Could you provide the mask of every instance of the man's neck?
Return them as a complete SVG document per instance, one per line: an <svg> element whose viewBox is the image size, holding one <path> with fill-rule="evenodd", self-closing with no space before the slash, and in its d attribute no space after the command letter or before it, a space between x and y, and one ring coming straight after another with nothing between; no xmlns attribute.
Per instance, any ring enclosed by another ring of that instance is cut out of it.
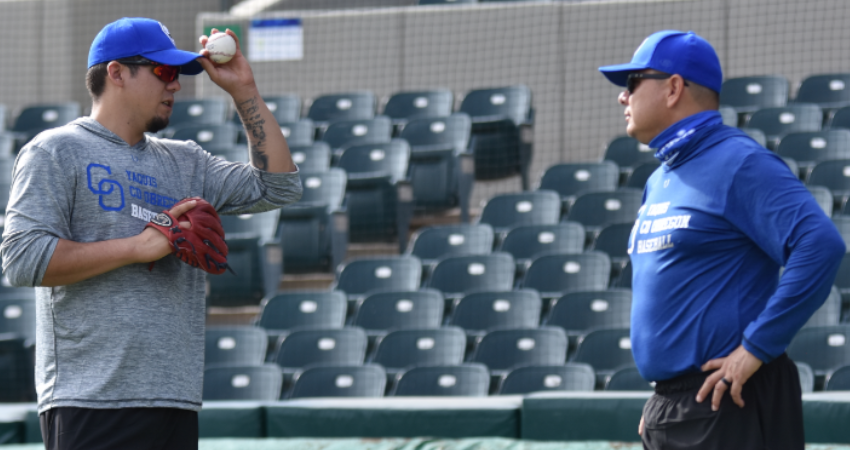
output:
<svg viewBox="0 0 850 450"><path fill-rule="evenodd" d="M139 128L134 122L130 111L125 108L110 107L104 102L94 102L92 108L91 118L95 120L122 139L130 146L134 146L144 139L144 131Z"/></svg>

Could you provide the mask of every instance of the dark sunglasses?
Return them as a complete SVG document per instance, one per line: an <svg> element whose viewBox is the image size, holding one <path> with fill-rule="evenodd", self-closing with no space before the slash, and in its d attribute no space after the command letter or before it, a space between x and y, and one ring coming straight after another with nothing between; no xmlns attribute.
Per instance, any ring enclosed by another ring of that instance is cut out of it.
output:
<svg viewBox="0 0 850 450"><path fill-rule="evenodd" d="M673 74L663 74L659 73L655 74L649 73L632 73L628 75L626 82L626 90L632 95L637 86L638 80L643 79L653 79L660 80L667 79L673 76ZM689 85L687 81L684 81L684 86L688 87Z"/></svg>
<svg viewBox="0 0 850 450"><path fill-rule="evenodd" d="M172 66L151 61L143 59L139 60L116 60L116 62L127 65L144 65L153 66L152 72L161 80L166 83L169 83L178 78L181 68L180 66Z"/></svg>

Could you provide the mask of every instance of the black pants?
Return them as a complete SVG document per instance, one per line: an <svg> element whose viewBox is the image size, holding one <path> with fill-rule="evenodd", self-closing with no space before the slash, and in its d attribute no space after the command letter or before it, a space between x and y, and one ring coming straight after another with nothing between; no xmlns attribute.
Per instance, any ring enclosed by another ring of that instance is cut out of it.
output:
<svg viewBox="0 0 850 450"><path fill-rule="evenodd" d="M40 414L40 424L46 450L111 450L115 449L130 450L198 450L198 414L194 411L166 408L89 409L85 408L62 407L48 410Z"/></svg>
<svg viewBox="0 0 850 450"><path fill-rule="evenodd" d="M699 373L656 383L656 394L649 399L644 408L645 429L642 438L644 448L649 450L688 449L734 449L738 450L761 449L771 450L780 449L804 450L804 436L802 412L802 394L796 365L784 354L778 358L762 366L744 385L742 391L745 407L741 408L733 402L728 391L724 394L719 410L715 412L711 410L711 394L701 403L697 403L695 398L708 373Z"/></svg>

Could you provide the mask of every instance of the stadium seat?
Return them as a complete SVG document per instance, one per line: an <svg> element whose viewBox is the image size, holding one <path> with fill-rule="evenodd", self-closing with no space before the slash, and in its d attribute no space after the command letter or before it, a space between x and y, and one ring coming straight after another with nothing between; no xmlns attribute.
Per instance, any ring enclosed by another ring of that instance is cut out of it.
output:
<svg viewBox="0 0 850 450"><path fill-rule="evenodd" d="M27 342L26 338L10 334L0 335L0 402L4 403L21 402L36 402L36 397L34 377L35 369L32 348Z"/></svg>
<svg viewBox="0 0 850 450"><path fill-rule="evenodd" d="M284 94L286 95L267 96L263 96L263 100L276 120L282 127L284 123L298 122L300 118L301 112L301 98L296 94ZM241 126L242 123L238 111L234 111L232 118L233 122ZM311 128L311 139L313 130Z"/></svg>
<svg viewBox="0 0 850 450"><path fill-rule="evenodd" d="M619 183L619 169L616 164L610 161L603 161L595 163L570 163L553 165L546 170L540 182L540 189L556 191L560 195L564 203L565 212L576 196L590 192L605 192L615 190Z"/></svg>
<svg viewBox="0 0 850 450"><path fill-rule="evenodd" d="M448 257L441 260L436 266L426 284L429 287L442 291L446 299L460 298L465 294L475 291L491 290L502 291L509 290L513 287L515 268L515 262L509 253L495 252L487 255L472 255Z"/></svg>
<svg viewBox="0 0 850 450"><path fill-rule="evenodd" d="M643 190L650 176L660 167L661 163L657 159L654 161L646 162L634 168L632 172L628 176L627 180L624 187Z"/></svg>
<svg viewBox="0 0 850 450"><path fill-rule="evenodd" d="M323 95L314 99L309 108L307 117L315 122L318 127L325 126L330 122L344 120L356 120L369 119L374 117L376 102L374 94L366 91L357 92L339 93Z"/></svg>
<svg viewBox="0 0 850 450"><path fill-rule="evenodd" d="M784 77L779 75L767 75L763 76L751 76L726 79L722 85L720 95L720 105L734 108L737 113L752 113L760 109L785 106L788 100L789 86L788 80Z"/></svg>
<svg viewBox="0 0 850 450"><path fill-rule="evenodd" d="M13 126L10 131L14 134L16 142L15 149L16 152L39 133L45 130L61 126L66 124L80 117L81 113L80 103L74 102L67 103L32 105L24 108L16 118Z"/></svg>
<svg viewBox="0 0 850 450"><path fill-rule="evenodd" d="M832 212L838 210L843 203L850 197L850 159L833 160L823 161L815 165L810 174L806 183L809 188L817 186L823 187L829 190L833 198L833 207Z"/></svg>
<svg viewBox="0 0 850 450"><path fill-rule="evenodd" d="M824 388L825 391L850 391L850 366L843 366L831 372L827 376Z"/></svg>
<svg viewBox="0 0 850 450"><path fill-rule="evenodd" d="M594 251L589 251L581 254L550 254L541 256L533 260L521 282L522 287L535 289L541 293L541 297L548 299L560 297L568 292L589 291L603 291L609 286L611 271L611 260L605 253Z"/></svg>
<svg viewBox="0 0 850 450"><path fill-rule="evenodd" d="M652 383L646 380L641 376L636 367L627 367L622 369L615 371L605 385L605 390L610 391L654 391L654 387Z"/></svg>
<svg viewBox="0 0 850 450"><path fill-rule="evenodd" d="M490 382L486 366L474 363L467 363L460 365L446 366L414 367L400 374L395 389L390 393L394 396L451 396L480 397L487 396Z"/></svg>
<svg viewBox="0 0 850 450"><path fill-rule="evenodd" d="M844 240L846 248L850 248L850 215L836 215L832 217L832 221L841 235Z"/></svg>
<svg viewBox="0 0 850 450"><path fill-rule="evenodd" d="M227 306L258 305L261 299L277 292L283 271L283 253L281 241L275 237L280 214L280 210L273 210L268 212L235 216L231 215L221 215L222 225L225 231L228 248L228 264L234 273L207 276L210 288L207 297L212 306Z"/></svg>
<svg viewBox="0 0 850 450"><path fill-rule="evenodd" d="M829 295L821 307L820 306L805 324L804 327L820 327L838 325L841 319L842 305L842 301L841 294L837 287L833 286Z"/></svg>
<svg viewBox="0 0 850 450"><path fill-rule="evenodd" d="M230 100L223 98L209 98L205 99L198 99L176 100L173 105L172 112L169 121L169 129L172 131L183 125L190 124L202 124L213 125L224 124L227 120L227 113L229 108ZM170 131L165 131L166 136L171 136Z"/></svg>
<svg viewBox="0 0 850 450"><path fill-rule="evenodd" d="M837 287L842 296L842 302L844 306L850 304L850 252L848 252L843 258L838 270L834 283L835 287Z"/></svg>
<svg viewBox="0 0 850 450"><path fill-rule="evenodd" d="M805 180L812 169L818 162L839 159L850 159L850 130L840 129L811 132L790 133L784 137L777 147L776 153L782 157L792 158L804 172L800 178Z"/></svg>
<svg viewBox="0 0 850 450"><path fill-rule="evenodd" d="M292 373L294 369L317 365L362 365L365 359L367 344L367 337L364 331L358 328L349 327L337 329L308 329L295 331L281 338L275 358L275 362L287 373Z"/></svg>
<svg viewBox="0 0 850 450"><path fill-rule="evenodd" d="M498 329L508 329L535 328L539 325L542 307L542 302L538 293L530 289L519 289L510 291L485 291L468 294L459 300L450 318L449 323L464 329L467 334L473 337L481 337L490 331Z"/></svg>
<svg viewBox="0 0 850 450"><path fill-rule="evenodd" d="M471 129L471 121L468 115L461 113L449 115L411 119L400 133L400 138L407 140L411 148L411 159L408 173L411 180L416 207L423 211L444 209L459 206L461 210L461 220L465 223L469 221L469 199L474 181L473 156L468 151Z"/></svg>
<svg viewBox="0 0 850 450"><path fill-rule="evenodd" d="M760 109L754 112L748 122L746 127L759 129L764 132L767 140L767 148L775 150L783 136L793 132L807 132L820 131L822 126L822 111L817 105L811 104L797 103L782 107Z"/></svg>
<svg viewBox="0 0 850 450"><path fill-rule="evenodd" d="M500 376L513 369L522 366L534 365L551 366L564 364L566 359L567 345L567 337L562 329L551 327L541 327L532 329L506 329L494 330L486 334L481 340L472 356L471 361L485 364L490 370L492 375Z"/></svg>
<svg viewBox="0 0 850 450"><path fill-rule="evenodd" d="M807 364L802 362L794 362L797 367L801 385L801 389L803 393L808 393L813 392L814 388L815 381L815 377L811 367Z"/></svg>
<svg viewBox="0 0 850 450"><path fill-rule="evenodd" d="M472 120L472 140L470 144L475 160L475 178L479 180L489 180L503 178L518 174L522 176L522 189L528 191L530 184L528 170L533 147L534 110L532 106L532 92L525 84L505 87L473 90L467 93L462 102L459 111L468 114Z"/></svg>
<svg viewBox="0 0 850 450"><path fill-rule="evenodd" d="M313 292L292 292L280 293L262 301L260 314L257 320L257 326L264 328L269 336L269 350L266 355L274 354L279 337L299 329L325 329L342 328L346 319L347 305L345 294L340 291L317 291Z"/></svg>
<svg viewBox="0 0 850 450"><path fill-rule="evenodd" d="M392 125L390 119L385 116L379 116L366 119L344 120L332 122L322 136L322 141L326 142L336 154L334 155L339 155L343 149L358 145L368 144L387 143L392 139Z"/></svg>
<svg viewBox="0 0 850 450"><path fill-rule="evenodd" d="M319 141L305 146L289 146L290 151L293 162L297 165L300 172L309 173L325 172L330 169L331 153L330 147L324 142Z"/></svg>
<svg viewBox="0 0 850 450"><path fill-rule="evenodd" d="M368 258L357 259L340 266L337 270L336 280L332 288L345 291L349 299L365 297L371 291L416 291L420 286L422 269L420 259L408 255L396 256L398 257Z"/></svg>
<svg viewBox="0 0 850 450"><path fill-rule="evenodd" d="M833 115L830 121L829 129L850 129L850 106L838 109Z"/></svg>
<svg viewBox="0 0 850 450"><path fill-rule="evenodd" d="M310 397L382 397L385 391L386 383L386 372L381 366L372 364L364 365L315 367L309 368L296 375L293 388L289 395L290 399Z"/></svg>
<svg viewBox="0 0 850 450"><path fill-rule="evenodd" d="M353 325L364 329L371 336L382 336L393 330L424 329L438 328L442 324L444 306L442 294L438 291L427 289L416 291L404 291L382 292L373 293L361 301L353 318Z"/></svg>
<svg viewBox="0 0 850 450"><path fill-rule="evenodd" d="M223 366L206 368L204 372L203 401L277 401L280 397L282 382L282 373L277 365L267 364L266 365L242 366Z"/></svg>
<svg viewBox="0 0 850 450"><path fill-rule="evenodd" d="M374 356L371 361L384 367L391 378L408 368L422 366L445 366L458 365L463 362L466 346L466 337L462 329L454 327L442 328L397 330L391 332L381 339Z"/></svg>
<svg viewBox="0 0 850 450"><path fill-rule="evenodd" d="M741 131L743 131L760 145L766 148L767 146L767 138L762 130L754 128L741 128Z"/></svg>
<svg viewBox="0 0 850 450"><path fill-rule="evenodd" d="M549 366L528 366L516 368L505 375L500 384L499 395L516 395L544 391L593 391L595 383L595 375L591 366L584 364L569 363Z"/></svg>
<svg viewBox="0 0 850 450"><path fill-rule="evenodd" d="M614 328L628 328L630 324L630 317L632 294L630 290L613 288L608 290L598 291L584 291L568 293L558 299L544 323L548 326L556 326L564 329L569 335L584 335L595 329Z"/></svg>
<svg viewBox="0 0 850 450"><path fill-rule="evenodd" d="M431 266L436 264L439 259L450 256L475 255L488 254L492 252L494 237L493 228L486 224L462 224L458 225L443 225L421 228L414 233L408 246L407 253L420 258L426 268L426 279L430 274Z"/></svg>
<svg viewBox="0 0 850 450"><path fill-rule="evenodd" d="M728 126L737 127L739 123L739 117L737 112L734 107L728 106L721 106L718 110L722 118L723 124Z"/></svg>
<svg viewBox="0 0 850 450"><path fill-rule="evenodd" d="M346 189L347 177L344 169L332 168L324 172L301 172L303 191L300 201L281 209L277 235L281 242L285 243L284 264L287 272L293 273L319 270L332 271L344 260L347 251L349 227L348 213L343 204Z"/></svg>
<svg viewBox="0 0 850 450"><path fill-rule="evenodd" d="M584 228L581 224L574 222L563 222L552 225L523 225L512 228L507 234L498 250L512 254L517 264L517 277L522 277L527 267L533 259L545 253L581 253L585 247L586 233Z"/></svg>
<svg viewBox="0 0 850 450"><path fill-rule="evenodd" d="M826 215L831 217L833 215L834 205L835 201L831 192L827 187L812 185L808 185L807 188Z"/></svg>
<svg viewBox="0 0 850 450"><path fill-rule="evenodd" d="M401 130L409 120L423 118L448 116L452 113L453 105L453 93L447 89L433 89L433 90L399 92L393 94L388 100L383 111L383 115L390 117L395 125Z"/></svg>
<svg viewBox="0 0 850 450"><path fill-rule="evenodd" d="M628 261L626 265L622 270L618 277L612 280L611 287L614 288L622 288L631 289L632 285L632 268L631 261Z"/></svg>
<svg viewBox="0 0 850 450"><path fill-rule="evenodd" d="M561 200L557 192L545 190L497 195L491 198L484 207L479 222L491 225L497 234L497 243L498 245L510 229L523 225L552 225L558 223L561 213Z"/></svg>
<svg viewBox="0 0 850 450"><path fill-rule="evenodd" d="M629 259L628 250L628 244L634 224L632 223L620 223L609 225L603 228L595 240L593 245L593 249L607 254L611 259L613 264L617 269L617 274L623 268Z"/></svg>
<svg viewBox="0 0 850 450"><path fill-rule="evenodd" d="M635 365L631 350L630 332L628 328L619 328L617 329L599 329L591 331L580 341L575 355L571 362L587 363L593 367L597 375L597 387L603 387L614 372L622 368Z"/></svg>
<svg viewBox="0 0 850 450"><path fill-rule="evenodd" d="M800 169L798 165L794 159L789 157L780 157L787 166L792 173L793 174L799 178L800 178Z"/></svg>
<svg viewBox="0 0 850 450"><path fill-rule="evenodd" d="M314 143L315 126L312 120L308 119L297 120L290 121L279 122L280 129L286 140L289 147L300 147L309 146ZM248 141L243 129L239 137L239 143L248 143Z"/></svg>
<svg viewBox="0 0 850 450"><path fill-rule="evenodd" d="M643 194L641 190L630 188L622 188L613 192L588 193L578 197L565 218L567 220L581 223L589 234L594 236L603 228L608 225L620 223L634 223L637 217L638 210L642 203Z"/></svg>
<svg viewBox="0 0 850 450"><path fill-rule="evenodd" d="M26 299L35 299L35 288L31 287L13 287L6 276L2 275L0 278L0 298L5 299L17 300ZM2 178L0 178L0 186L2 183ZM2 236L0 236L0 242L2 242ZM2 226L0 226L0 231L2 231ZM0 204L0 208L4 207Z"/></svg>
<svg viewBox="0 0 850 450"><path fill-rule="evenodd" d="M634 138L627 136L619 136L611 141L608 145L605 152L604 160L615 162L620 169L621 173L621 177L625 178L633 169L645 163L658 162L658 160L655 156L655 151L651 149L648 145L640 143Z"/></svg>
<svg viewBox="0 0 850 450"><path fill-rule="evenodd" d="M0 290L0 335L8 336L12 335L26 339L27 345L34 345L36 337L36 308L34 299L26 296L21 297L15 296L4 296Z"/></svg>
<svg viewBox="0 0 850 450"><path fill-rule="evenodd" d="M810 365L817 379L822 379L826 374L846 365L850 365L850 342L847 342L850 337L850 325L844 324L835 326L819 327L809 327L801 329L787 348L787 354L792 360L806 363Z"/></svg>
<svg viewBox="0 0 850 450"><path fill-rule="evenodd" d="M231 326L227 327L207 327L205 334L205 366L222 365L254 366L262 364L265 359L268 342L266 333L262 328L250 326Z"/></svg>
<svg viewBox="0 0 850 450"><path fill-rule="evenodd" d="M231 123L212 124L198 123L185 123L174 127L173 133L171 138L177 140L191 140L195 142L205 150L215 155L227 153L234 150L237 145L238 136L241 131L239 127Z"/></svg>
<svg viewBox="0 0 850 450"><path fill-rule="evenodd" d="M850 73L837 73L835 74L823 74L810 76L803 80L796 95L795 102L816 104L824 110L832 110L850 105Z"/></svg>

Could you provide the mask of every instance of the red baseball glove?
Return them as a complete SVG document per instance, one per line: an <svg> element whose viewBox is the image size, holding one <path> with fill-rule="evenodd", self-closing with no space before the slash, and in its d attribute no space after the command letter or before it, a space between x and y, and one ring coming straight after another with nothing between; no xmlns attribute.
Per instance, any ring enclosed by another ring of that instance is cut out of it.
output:
<svg viewBox="0 0 850 450"><path fill-rule="evenodd" d="M167 237L172 246L172 253L190 266L198 268L215 275L221 274L230 269L227 263L228 248L224 238L225 234L219 217L214 208L206 201L198 197L182 199L175 206L193 200L197 201L197 205L178 218L173 217L168 211L164 211L153 218L146 226L157 229ZM180 221L187 221L192 225L187 230L180 227Z"/></svg>

